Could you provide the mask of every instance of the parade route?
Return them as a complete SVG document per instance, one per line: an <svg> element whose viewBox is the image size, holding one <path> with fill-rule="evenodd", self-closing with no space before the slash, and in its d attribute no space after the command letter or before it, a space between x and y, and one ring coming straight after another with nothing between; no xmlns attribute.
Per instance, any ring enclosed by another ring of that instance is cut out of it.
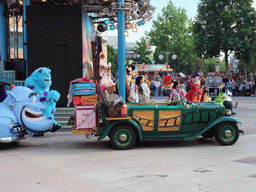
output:
<svg viewBox="0 0 256 192"><path fill-rule="evenodd" d="M20 141L18 145L14 144L0 144L0 191L7 192L11 191L20 192L61 192L82 191L121 192L144 191L161 192L165 191L170 192L181 192L185 191L190 192L198 191L211 192L216 192L241 191L251 192L255 191L256 184L256 154L255 150L256 146L256 97L233 97L234 102L239 101L236 117L240 119L242 123L239 128L245 131L245 135L241 135L237 142L231 146L221 146L213 139L208 139L198 138L192 141L151 142L140 142L131 150L120 151L112 149L107 138L100 142L94 137L87 139L84 134L73 134L69 132L46 133L44 137L29 137L25 140ZM165 98L155 98L160 100Z"/></svg>

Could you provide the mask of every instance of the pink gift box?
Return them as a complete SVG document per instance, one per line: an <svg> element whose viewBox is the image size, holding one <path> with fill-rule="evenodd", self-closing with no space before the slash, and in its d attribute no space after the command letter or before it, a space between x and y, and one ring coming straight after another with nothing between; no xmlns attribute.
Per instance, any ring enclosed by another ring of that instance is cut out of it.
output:
<svg viewBox="0 0 256 192"><path fill-rule="evenodd" d="M96 122L97 118L96 113L96 109L95 105L85 105L81 106L77 106L75 110L75 120L76 118L75 125L77 130L88 129L90 129L96 127L97 123Z"/></svg>

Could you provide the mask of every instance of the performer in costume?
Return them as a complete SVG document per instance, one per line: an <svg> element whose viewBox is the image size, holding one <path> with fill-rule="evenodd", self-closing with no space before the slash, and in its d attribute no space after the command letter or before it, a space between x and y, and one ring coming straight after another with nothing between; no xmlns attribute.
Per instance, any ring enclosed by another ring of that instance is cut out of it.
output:
<svg viewBox="0 0 256 192"><path fill-rule="evenodd" d="M55 90L50 91L50 87L52 83L51 78L51 70L47 68L43 67L35 70L25 81L25 86L40 94L40 100L46 108L46 109L43 114L45 116L53 121L54 125L55 126L59 127L60 130L61 126L61 125L55 121L54 116L54 114L56 110L56 102L59 100L60 96L59 92ZM42 132L32 134L35 136L42 136L45 134Z"/></svg>

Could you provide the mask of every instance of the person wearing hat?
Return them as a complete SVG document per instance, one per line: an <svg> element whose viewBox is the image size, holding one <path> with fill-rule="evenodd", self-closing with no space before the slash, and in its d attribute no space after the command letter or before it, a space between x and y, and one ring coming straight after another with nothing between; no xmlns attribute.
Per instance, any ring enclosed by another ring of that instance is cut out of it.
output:
<svg viewBox="0 0 256 192"><path fill-rule="evenodd" d="M171 93L171 86L173 81L172 76L168 75L163 78L163 83L166 87L165 88L165 94L163 94L169 96Z"/></svg>
<svg viewBox="0 0 256 192"><path fill-rule="evenodd" d="M199 74L195 74L192 76L193 82L193 84L197 84L200 85L201 84L200 81L200 75Z"/></svg>

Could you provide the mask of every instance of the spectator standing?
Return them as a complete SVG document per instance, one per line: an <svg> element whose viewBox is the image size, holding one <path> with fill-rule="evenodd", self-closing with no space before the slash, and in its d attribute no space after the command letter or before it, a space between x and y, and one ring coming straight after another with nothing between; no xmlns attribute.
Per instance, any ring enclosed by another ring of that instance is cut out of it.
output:
<svg viewBox="0 0 256 192"><path fill-rule="evenodd" d="M161 82L158 78L157 76L154 81L154 82L155 89L154 96L158 96L160 87L161 86Z"/></svg>

